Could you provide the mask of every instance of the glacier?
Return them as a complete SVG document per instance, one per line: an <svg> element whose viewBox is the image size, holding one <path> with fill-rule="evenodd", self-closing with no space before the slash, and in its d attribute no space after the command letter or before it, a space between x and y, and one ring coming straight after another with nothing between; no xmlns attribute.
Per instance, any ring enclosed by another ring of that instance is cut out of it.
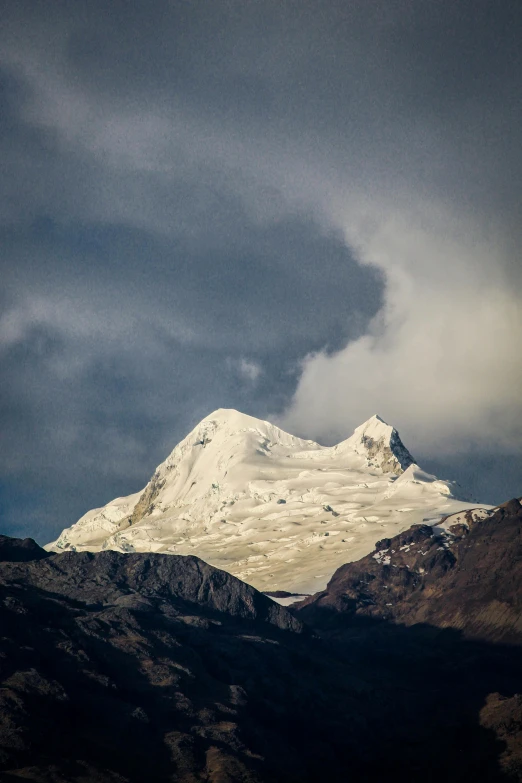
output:
<svg viewBox="0 0 522 783"><path fill-rule="evenodd" d="M416 523L439 525L450 515L478 507L465 498L456 483L440 480L419 468L395 429L376 415L357 428L349 439L330 447L293 436L273 424L230 409L219 409L202 420L158 467L144 489L129 496L113 500L101 508L92 509L45 548L52 551L98 551L108 549L124 552L157 552L197 556L212 565L229 572L262 591L284 591L305 595L322 590L337 567L369 554L378 539L392 537Z"/></svg>

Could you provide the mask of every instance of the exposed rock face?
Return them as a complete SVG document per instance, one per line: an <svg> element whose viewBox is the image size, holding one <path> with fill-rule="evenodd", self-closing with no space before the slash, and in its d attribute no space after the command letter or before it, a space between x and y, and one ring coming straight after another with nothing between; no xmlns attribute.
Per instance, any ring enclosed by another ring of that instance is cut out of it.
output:
<svg viewBox="0 0 522 783"><path fill-rule="evenodd" d="M137 523L146 516L151 514L154 509L154 502L160 493L166 482L156 472L143 491L128 521L129 526Z"/></svg>
<svg viewBox="0 0 522 783"><path fill-rule="evenodd" d="M396 429L386 423L378 415L374 415L366 422L357 428L349 439L335 447L340 451L350 448L367 459L369 465L380 468L384 474L391 473L399 475L416 462L403 443Z"/></svg>

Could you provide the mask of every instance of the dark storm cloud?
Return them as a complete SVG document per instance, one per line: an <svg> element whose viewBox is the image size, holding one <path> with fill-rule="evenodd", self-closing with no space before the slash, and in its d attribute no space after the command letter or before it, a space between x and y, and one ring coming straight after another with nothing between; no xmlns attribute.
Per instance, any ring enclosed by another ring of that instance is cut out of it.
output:
<svg viewBox="0 0 522 783"><path fill-rule="evenodd" d="M337 371L342 350L367 333L370 321L395 289L390 272L402 263L383 261L381 243L366 241L389 212L440 199L462 217L504 233L506 248L495 259L499 276L519 281L518 184L522 170L519 139L521 15L517 4L397 2L164 2L18 2L4 2L0 50L0 232L2 275L0 346L4 382L2 410L6 440L2 461L8 523L47 539L89 507L136 489L179 438L213 407L235 406L260 417L280 413L291 404L289 418L308 435L341 436L351 422L351 380ZM419 261L420 275L431 280L434 267L451 280L454 245ZM377 381L384 404L404 390L381 382L365 357L353 370ZM299 384L302 361L316 351L330 362ZM485 252L475 254L469 279L491 278ZM390 412L415 433L420 429L392 399ZM419 333L431 330L421 296L415 318ZM405 374L412 369L409 351L398 352ZM350 234L347 225L364 206L359 228ZM413 241L404 256L422 256L422 247ZM432 415L437 427L447 414L435 406ZM449 228L443 219L429 235ZM404 296L391 302L402 313ZM401 230L386 238L392 246Z"/></svg>
<svg viewBox="0 0 522 783"><path fill-rule="evenodd" d="M12 258L20 252L10 280L18 298L3 319L5 390L14 407L6 412L8 450L3 465L30 485L80 486L75 514L86 504L100 502L119 485L127 491L144 479L143 466L149 472L191 425L218 405L231 405L265 414L284 405L295 384L297 369L290 369L309 348L339 347L348 336L361 332L369 312L379 306L379 286L375 291L375 276L357 268L339 241L320 237L304 224L288 222L270 231L252 227L241 243L212 247L205 253L121 227L75 226L73 231L58 231L49 223L38 223L18 243L11 237ZM246 378L240 368L246 359L260 367L259 378ZM319 258L321 273L313 272ZM71 506L70 492L65 492L67 504Z"/></svg>
<svg viewBox="0 0 522 783"><path fill-rule="evenodd" d="M109 495L132 491L188 428L217 405L235 405L262 415L285 404L296 382L297 361L311 348L338 348L352 335L358 334L381 302L378 274L358 268L338 235L326 235L309 220L289 214L272 216L272 202L249 214L225 174L198 163L196 172L182 163L169 172L135 170L132 163L107 169L94 151L35 116L36 90L27 74L11 66L4 70L2 97L5 107L2 141L7 169L2 234L5 294L1 344L5 380L4 436L10 448L4 452L3 467L7 480L4 490L10 524L46 539L90 505L104 502ZM110 203L110 194L119 195L119 208ZM277 202L278 192L261 197Z"/></svg>

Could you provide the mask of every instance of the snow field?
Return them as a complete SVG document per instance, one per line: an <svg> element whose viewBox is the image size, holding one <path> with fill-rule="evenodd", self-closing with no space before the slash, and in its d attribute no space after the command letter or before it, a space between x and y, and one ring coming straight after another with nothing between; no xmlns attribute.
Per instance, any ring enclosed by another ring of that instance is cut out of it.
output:
<svg viewBox="0 0 522 783"><path fill-rule="evenodd" d="M113 549L124 552L161 552L196 556L227 571L263 591L283 590L305 595L323 589L334 571L343 563L355 560L371 552L377 540L393 536L416 523L433 524L476 505L457 498L454 485L424 472L415 464L394 429L375 416L356 430L349 439L331 448L294 437L271 424L234 411L218 410L202 421L174 450L158 468L144 490L89 512L46 548L57 551Z"/></svg>

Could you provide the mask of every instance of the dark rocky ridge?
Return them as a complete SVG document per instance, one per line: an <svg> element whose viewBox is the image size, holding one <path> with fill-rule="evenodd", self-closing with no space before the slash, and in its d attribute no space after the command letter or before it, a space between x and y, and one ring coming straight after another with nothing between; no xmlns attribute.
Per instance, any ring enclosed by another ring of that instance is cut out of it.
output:
<svg viewBox="0 0 522 783"><path fill-rule="evenodd" d="M145 780L184 783L351 783L391 780L462 783L469 781L522 782L522 686L520 636L516 617L520 592L520 504L516 500L468 531L456 530L455 542L437 542L422 525L385 544L409 560L382 565L371 556L339 569L325 592L304 601L294 615L313 624L314 632L304 631L289 613L238 580L193 558L164 555L124 555L113 552L49 555L34 544L0 538L0 781L140 783ZM495 600L509 608L496 623L490 621ZM422 561L425 571L411 580L406 573ZM380 598L378 586L394 600ZM484 617L477 611L478 601L486 608Z"/></svg>
<svg viewBox="0 0 522 783"><path fill-rule="evenodd" d="M1 577L15 584L19 579L25 585L30 586L79 601L89 606L108 606L112 604L132 607L136 600L143 608L149 598L172 602L182 601L194 603L199 607L225 613L229 616L272 624L279 628L300 632L302 623L284 609L250 586L226 572L215 568L195 557L157 554L120 554L110 550L94 554L89 552L71 552L49 555L34 544L38 551L34 552L35 563L29 569L15 561L3 564ZM13 548L14 552L22 551L20 544Z"/></svg>
<svg viewBox="0 0 522 783"><path fill-rule="evenodd" d="M298 605L298 616L317 627L349 627L351 618L387 619L407 625L426 623L442 628L460 629L466 637L522 645L522 507L519 500L514 499L500 506L492 516L474 521L469 514L467 524L453 525L448 534L441 534L427 525L415 526L393 538L377 542L375 551L358 561L344 565L337 570L324 591L308 598Z"/></svg>
<svg viewBox="0 0 522 783"><path fill-rule="evenodd" d="M248 690L253 690L261 712L266 684L251 686L252 678L275 667L275 681L282 695L287 692L286 678L292 683L291 662L299 673L300 652L291 652L302 631L301 623L281 607L241 581L192 557L160 555L124 555L113 552L49 555L34 544L3 538L0 543L3 560L0 564L0 674L0 780L73 781L262 780L256 770L261 761L240 736L238 716L263 738L253 743L261 748L270 740L270 731L250 720ZM279 646L290 645L279 672ZM22 562L25 552L31 551L34 559Z"/></svg>
<svg viewBox="0 0 522 783"><path fill-rule="evenodd" d="M23 539L18 539L0 535L0 562L25 562L44 559L48 557L48 553L40 547L34 540L29 538Z"/></svg>

